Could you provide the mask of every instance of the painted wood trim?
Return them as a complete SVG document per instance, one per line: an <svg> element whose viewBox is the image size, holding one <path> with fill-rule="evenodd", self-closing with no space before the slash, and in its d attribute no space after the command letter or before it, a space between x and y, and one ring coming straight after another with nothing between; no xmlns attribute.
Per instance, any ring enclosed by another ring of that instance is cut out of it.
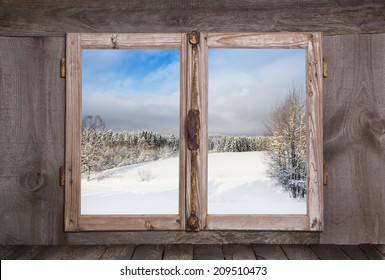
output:
<svg viewBox="0 0 385 280"><path fill-rule="evenodd" d="M130 230L155 231L158 230L180 230L181 228L179 215L81 215L79 218L79 231L107 231Z"/></svg>
<svg viewBox="0 0 385 280"><path fill-rule="evenodd" d="M207 215L207 222L206 229L209 230L267 230L288 231L292 231L309 230L309 220L308 216L304 215L244 215L240 214L234 215L223 214L217 215Z"/></svg>
<svg viewBox="0 0 385 280"><path fill-rule="evenodd" d="M65 208L65 231L71 232L75 231L114 230L179 230L185 228L185 179L186 145L186 126L184 121L180 121L180 140L179 203L179 215L173 215L94 215L81 215L80 208L81 175L80 170L81 146L81 101L82 71L81 66L82 60L82 49L89 49L117 48L126 49L163 49L176 48L181 50L181 64L180 83L181 87L180 100L180 113L182 118L186 115L187 77L185 62L187 55L187 40L185 34L95 34L69 33L67 37L67 62L66 99L66 165Z"/></svg>

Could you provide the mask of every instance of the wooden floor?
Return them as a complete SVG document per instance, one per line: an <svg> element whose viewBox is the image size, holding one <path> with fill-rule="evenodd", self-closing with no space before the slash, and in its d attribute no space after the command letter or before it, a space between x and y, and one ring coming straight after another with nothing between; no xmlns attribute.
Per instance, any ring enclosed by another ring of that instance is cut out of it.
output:
<svg viewBox="0 0 385 280"><path fill-rule="evenodd" d="M180 260L282 260L346 260L350 259L357 260L385 260L385 245L374 245L368 244L356 245L277 245L255 244L197 245L130 245L90 245L56 246L0 246L0 259L19 260L25 259L50 260L62 260L66 259L81 260L95 260L99 259L106 260Z"/></svg>

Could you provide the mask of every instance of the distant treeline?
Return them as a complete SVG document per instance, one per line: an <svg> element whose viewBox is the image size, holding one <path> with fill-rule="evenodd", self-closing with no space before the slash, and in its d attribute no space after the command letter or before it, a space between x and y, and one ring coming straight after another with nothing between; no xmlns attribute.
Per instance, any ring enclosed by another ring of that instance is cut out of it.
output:
<svg viewBox="0 0 385 280"><path fill-rule="evenodd" d="M179 152L179 138L174 135L166 135L150 131L117 131L89 128L82 130L81 150L82 173L90 174L95 171L100 171L116 167L169 158L178 156ZM208 146L210 152L235 152L258 151L263 151L267 150L269 142L269 137L262 136L250 137L228 136L209 137Z"/></svg>

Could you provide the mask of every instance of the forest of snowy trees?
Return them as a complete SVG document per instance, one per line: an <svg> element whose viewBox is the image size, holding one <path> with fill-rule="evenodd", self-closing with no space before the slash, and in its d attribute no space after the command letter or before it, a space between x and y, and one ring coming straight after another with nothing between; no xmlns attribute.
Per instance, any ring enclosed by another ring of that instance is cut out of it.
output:
<svg viewBox="0 0 385 280"><path fill-rule="evenodd" d="M306 107L304 96L298 88L292 87L289 92L289 94L282 103L273 108L269 120L266 124L266 128L269 133L271 141L269 145L268 160L269 167L267 175L288 191L293 198L303 198L307 191L306 151L306 122L305 115Z"/></svg>
<svg viewBox="0 0 385 280"><path fill-rule="evenodd" d="M285 101L274 107L266 123L267 136L211 136L208 140L208 149L210 153L231 152L266 151L268 168L267 176L283 187L293 198L303 198L307 193L306 148L306 135L305 102L298 88L292 87ZM90 181L92 172L97 172L117 167L175 157L179 155L179 137L175 135L165 135L150 131L117 131L107 130L103 120L100 116L85 116L82 121L81 142L81 171Z"/></svg>
<svg viewBox="0 0 385 280"><path fill-rule="evenodd" d="M86 174L89 181L92 172L96 172L112 168L174 157L179 155L179 140L178 136L161 134L151 131L117 131L107 130L103 120L100 116L87 116L83 118L81 140L81 173ZM230 136L217 136L215 137L209 137L209 152L234 152L257 151L265 151L268 149L269 137L260 136L254 137Z"/></svg>

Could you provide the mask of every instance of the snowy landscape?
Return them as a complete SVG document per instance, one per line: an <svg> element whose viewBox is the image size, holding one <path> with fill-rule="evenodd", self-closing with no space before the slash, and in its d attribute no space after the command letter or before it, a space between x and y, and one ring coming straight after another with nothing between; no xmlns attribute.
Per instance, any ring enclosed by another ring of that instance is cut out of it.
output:
<svg viewBox="0 0 385 280"><path fill-rule="evenodd" d="M171 158L119 167L95 173L89 182L85 175L82 179L81 196L81 214L178 214L179 157ZM268 167L265 157L267 152L258 152L224 153L209 153L208 214L306 214L306 198L298 199L291 198L288 193L281 187L277 185L265 175Z"/></svg>

